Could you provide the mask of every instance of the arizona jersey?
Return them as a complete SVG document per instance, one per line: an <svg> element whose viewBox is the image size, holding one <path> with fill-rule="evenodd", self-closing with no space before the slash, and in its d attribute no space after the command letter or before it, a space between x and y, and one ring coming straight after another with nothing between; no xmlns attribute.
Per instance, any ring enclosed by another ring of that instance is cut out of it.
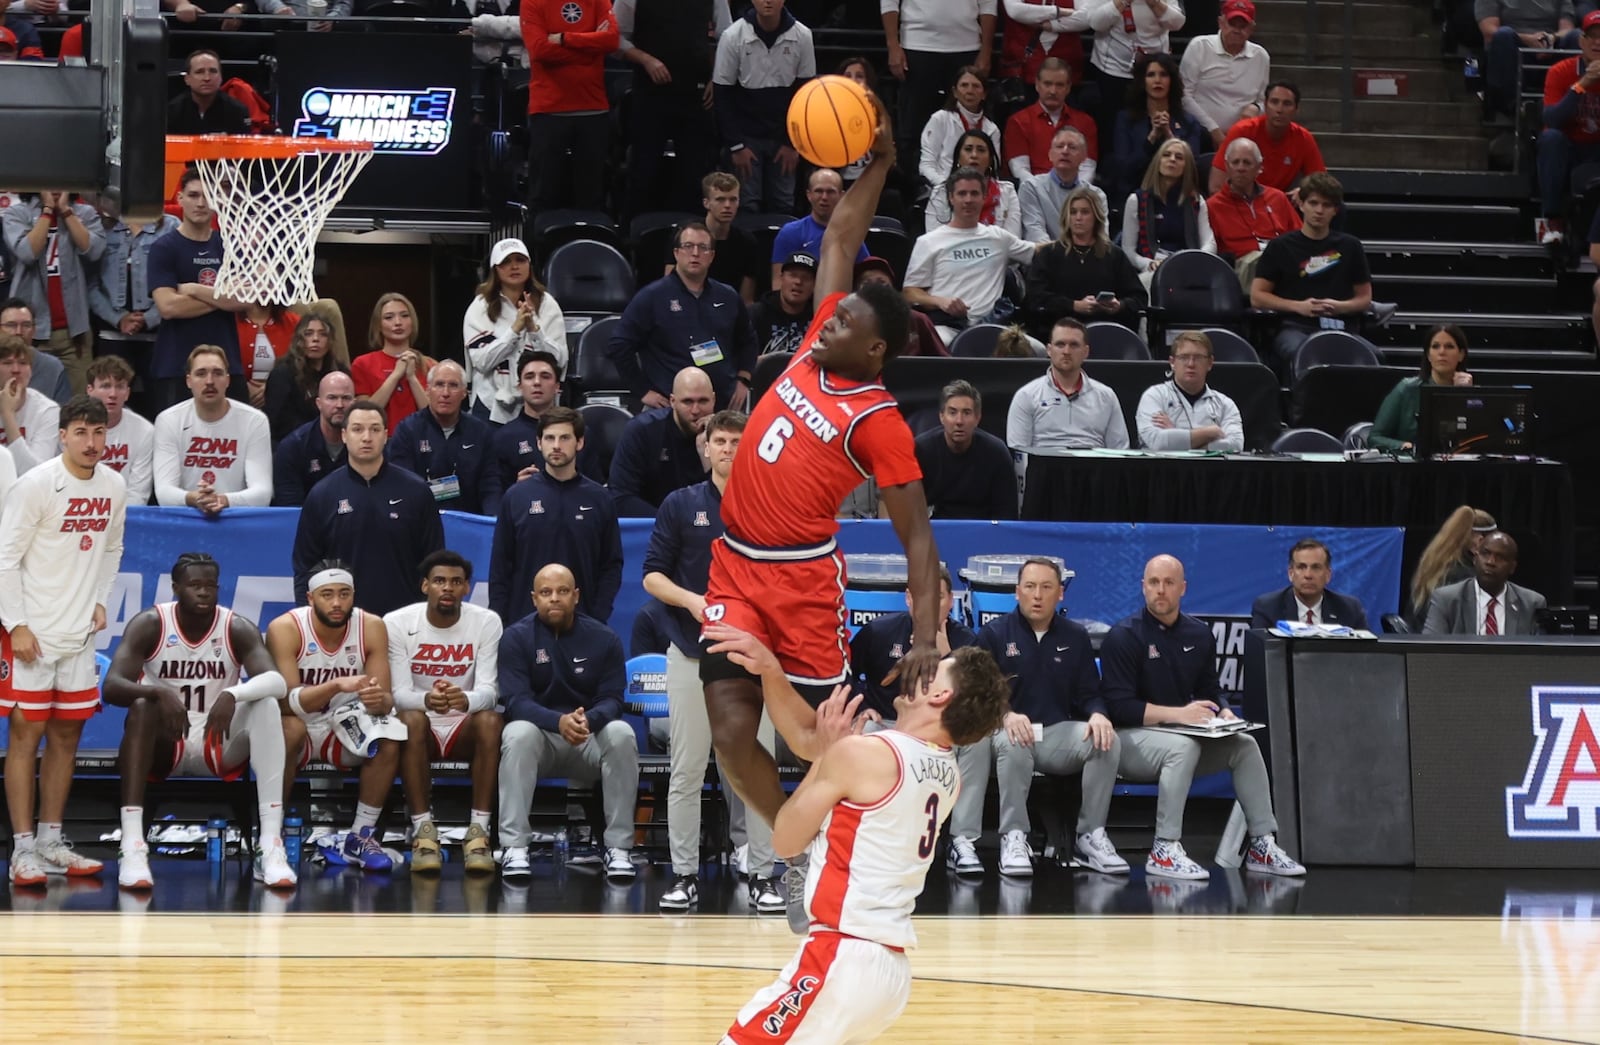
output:
<svg viewBox="0 0 1600 1045"><path fill-rule="evenodd" d="M469 712L493 709L498 701L497 661L502 625L498 615L483 607L463 602L457 622L448 628L436 628L427 620L427 602L419 602L388 613L384 618L388 636L388 654L395 705L399 709L424 709L426 695L439 680L446 680L466 692Z"/></svg>
<svg viewBox="0 0 1600 1045"><path fill-rule="evenodd" d="M342 636L332 648L325 647L317 640L312 607L303 606L290 610L300 636L300 646L297 658L301 686L319 685L340 678L365 674L365 613L359 608L353 608ZM331 722L335 706L358 699L357 694L338 694L325 709L303 716L308 723Z"/></svg>
<svg viewBox="0 0 1600 1045"><path fill-rule="evenodd" d="M189 713L206 713L211 704L224 690L237 685L240 677L240 663L231 645L232 610L216 606L211 627L199 641L191 644L178 627L176 601L156 604L161 629L157 647L146 660L140 681L145 685L164 684L180 691Z"/></svg>
<svg viewBox="0 0 1600 1045"><path fill-rule="evenodd" d="M916 941L910 918L917 897L922 891L940 831L961 789L954 749L937 746L895 730L885 730L869 736L890 745L899 763L899 780L886 796L869 807L842 800L831 809L811 847L805 894L812 921L852 936L894 947L914 948Z"/></svg>
<svg viewBox="0 0 1600 1045"><path fill-rule="evenodd" d="M826 372L810 355L819 333L845 295L841 293L826 298L802 340L802 350L752 410L746 430L748 447L736 457L722 508L729 536L744 544L771 549L816 546L830 541L838 530L836 515L842 500L866 478L875 477L880 487L899 486L921 478L912 436L892 396L881 383L853 383Z"/></svg>

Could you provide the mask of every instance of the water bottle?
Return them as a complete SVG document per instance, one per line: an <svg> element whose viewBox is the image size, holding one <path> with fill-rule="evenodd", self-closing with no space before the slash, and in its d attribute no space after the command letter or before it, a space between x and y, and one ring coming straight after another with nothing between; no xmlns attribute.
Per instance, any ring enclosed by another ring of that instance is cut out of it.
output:
<svg viewBox="0 0 1600 1045"><path fill-rule="evenodd" d="M290 867L297 867L301 861L303 838L303 821L299 815L292 813L285 817L283 825L283 840L286 857Z"/></svg>
<svg viewBox="0 0 1600 1045"><path fill-rule="evenodd" d="M228 822L225 818L212 818L207 821L206 842L206 855L208 863L215 868L220 868L224 860L225 854L225 845Z"/></svg>
<svg viewBox="0 0 1600 1045"><path fill-rule="evenodd" d="M560 862L565 862L568 856L569 848L567 829L563 826L556 831L554 841L554 851L556 859Z"/></svg>

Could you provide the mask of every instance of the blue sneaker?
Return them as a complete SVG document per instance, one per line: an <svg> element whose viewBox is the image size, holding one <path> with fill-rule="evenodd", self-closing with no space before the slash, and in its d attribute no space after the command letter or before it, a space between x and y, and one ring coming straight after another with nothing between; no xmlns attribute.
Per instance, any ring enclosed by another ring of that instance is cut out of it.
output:
<svg viewBox="0 0 1600 1045"><path fill-rule="evenodd" d="M373 827L364 827L358 832L348 832L340 851L346 863L370 871L388 871L392 869L393 862L373 835Z"/></svg>

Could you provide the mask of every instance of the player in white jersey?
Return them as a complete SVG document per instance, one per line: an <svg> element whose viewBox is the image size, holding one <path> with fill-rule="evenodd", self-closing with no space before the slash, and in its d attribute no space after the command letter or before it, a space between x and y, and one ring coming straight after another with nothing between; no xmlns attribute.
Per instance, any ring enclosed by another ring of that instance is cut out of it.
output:
<svg viewBox="0 0 1600 1045"><path fill-rule="evenodd" d="M723 1040L724 1045L785 1041L792 1045L843 1045L874 1040L898 1018L910 994L910 972L905 950L916 945L910 917L934 855L939 833L961 789L953 746L973 743L997 729L1009 707L1009 686L989 652L976 647L957 649L940 660L932 683L895 698L896 728L860 736L863 720L852 721L860 696L847 703L848 686L840 686L814 714L787 679L776 657L750 635L722 625L706 626L710 647L761 678L765 701L781 734L797 736L818 755L801 784L780 810L773 831L773 848L785 858L810 851L805 891L812 921L807 939L773 984L759 991L739 1013Z"/></svg>
<svg viewBox="0 0 1600 1045"><path fill-rule="evenodd" d="M0 335L0 443L10 447L19 475L56 456L58 452L59 406L47 396L29 386L32 374L31 347L15 334Z"/></svg>
<svg viewBox="0 0 1600 1045"><path fill-rule="evenodd" d="M229 507L268 506L273 494L272 453L269 422L261 410L227 398L230 377L227 358L217 346L201 345L190 352L186 380L193 397L161 412L154 421L154 485L158 503L164 506L189 506L215 516Z"/></svg>
<svg viewBox="0 0 1600 1045"><path fill-rule="evenodd" d="M106 603L121 560L125 522L125 486L120 474L96 465L103 452L107 417L104 406L86 395L73 396L60 410L62 454L17 479L0 510L0 624L8 629L12 652L11 693L0 699L0 709L11 714L4 786L15 840L9 875L16 885L41 885L48 874L91 875L101 871L101 862L75 854L60 832L83 724L99 707L94 636L107 625ZM46 742L39 779L39 820L36 838L34 816L36 753L42 738Z"/></svg>
<svg viewBox="0 0 1600 1045"><path fill-rule="evenodd" d="M412 872L440 872L442 859L431 807L430 758L469 762L472 790L470 822L463 844L464 866L469 873L493 873L496 867L488 837L496 793L503 719L496 707L498 700L497 669L502 626L497 614L465 601L471 588L472 564L454 551L441 550L428 555L419 566L425 600L391 612L384 617L394 700L407 733L401 756L401 776L412 824Z"/></svg>
<svg viewBox="0 0 1600 1045"><path fill-rule="evenodd" d="M267 647L289 690L289 706L296 717L285 722L286 745L300 767L315 757L344 769L360 765L357 810L352 826L329 856L368 870L389 871L393 862L378 842L375 827L398 767L403 726L394 718L386 629L381 619L356 608L352 575L347 564L326 559L314 566L307 597L308 604L278 616L267 628Z"/></svg>
<svg viewBox="0 0 1600 1045"><path fill-rule="evenodd" d="M153 493L153 466L154 436L153 425L142 416L126 407L135 373L126 360L116 354L96 357L86 371L87 393L105 404L108 414L108 427L106 448L102 463L122 473L127 487L129 505L147 505Z"/></svg>
<svg viewBox="0 0 1600 1045"><path fill-rule="evenodd" d="M128 623L103 685L105 701L128 709L119 758L122 802L118 885L133 890L153 887L143 813L146 784L173 776L212 776L231 781L241 779L247 769L255 772L260 822L260 848L255 858L254 877L271 888L293 888L297 879L285 853L282 836L286 735L279 703L288 691L254 623L217 604L220 568L209 554L192 552L181 555L170 572L175 599L143 611ZM241 667L250 677L240 682Z"/></svg>

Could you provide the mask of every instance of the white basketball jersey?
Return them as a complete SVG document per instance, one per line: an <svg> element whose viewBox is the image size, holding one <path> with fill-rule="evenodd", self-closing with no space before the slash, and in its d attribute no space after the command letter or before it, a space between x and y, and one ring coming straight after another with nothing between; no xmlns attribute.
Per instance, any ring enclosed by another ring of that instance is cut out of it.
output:
<svg viewBox="0 0 1600 1045"><path fill-rule="evenodd" d="M806 891L812 920L849 935L895 947L912 948L917 941L909 919L933 858L941 826L950 814L961 787L954 750L937 746L898 731L886 730L870 735L890 745L899 763L899 780L886 796L869 807L842 800L828 814L811 849Z"/></svg>
<svg viewBox="0 0 1600 1045"><path fill-rule="evenodd" d="M163 683L176 689L182 694L188 711L202 714L209 711L210 705L224 690L237 685L240 677L240 664L231 646L230 629L234 614L229 608L219 606L215 608L213 622L208 632L197 642L191 644L178 627L175 601L155 605L162 626L157 648L145 661L141 680L143 684Z"/></svg>
<svg viewBox="0 0 1600 1045"><path fill-rule="evenodd" d="M343 677L365 674L364 627L364 611L358 608L353 609L343 635L332 648L324 647L315 636L313 611L308 605L290 611L300 634L300 646L297 658L301 686L319 685ZM335 706L357 698L355 694L339 695L323 710L305 716L309 723L331 721Z"/></svg>

